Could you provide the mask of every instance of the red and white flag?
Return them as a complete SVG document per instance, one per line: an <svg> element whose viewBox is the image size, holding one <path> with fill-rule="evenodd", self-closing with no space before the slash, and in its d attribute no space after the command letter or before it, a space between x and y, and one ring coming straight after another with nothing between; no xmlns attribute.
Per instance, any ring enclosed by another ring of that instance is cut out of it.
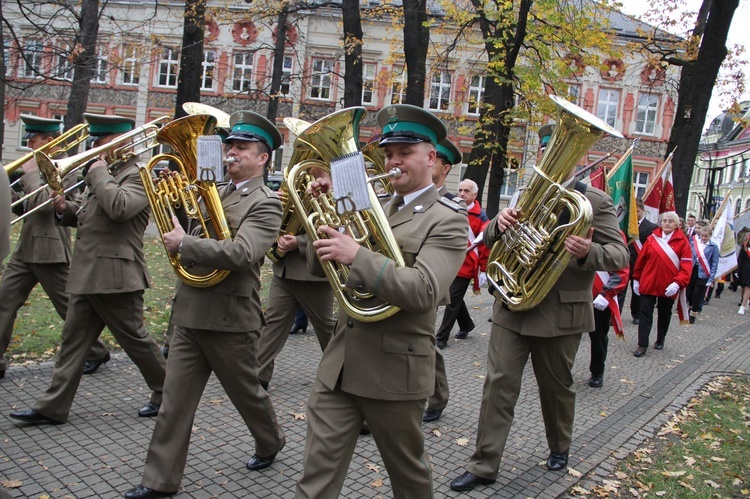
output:
<svg viewBox="0 0 750 499"><path fill-rule="evenodd" d="M659 225L659 215L666 212L675 211L675 205L671 163L671 156L664 162L669 161L669 164L662 168L661 173L654 181L644 200L646 218Z"/></svg>

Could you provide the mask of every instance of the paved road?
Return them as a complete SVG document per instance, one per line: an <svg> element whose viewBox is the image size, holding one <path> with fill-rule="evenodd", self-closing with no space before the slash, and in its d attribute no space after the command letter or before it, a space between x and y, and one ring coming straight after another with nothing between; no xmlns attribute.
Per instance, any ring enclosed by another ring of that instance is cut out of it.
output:
<svg viewBox="0 0 750 499"><path fill-rule="evenodd" d="M649 350L645 358L637 359L631 355L636 346L636 327L626 320L626 341L612 341L603 389L588 388L589 341L585 335L575 365L577 412L570 466L585 476L548 472L542 464L548 453L531 365L527 366L523 388L497 484L462 495L466 497L564 497L568 488L576 484L587 486L609 473L620 459L651 435L713 375L750 370L750 316L736 315L738 295L728 291L719 300L713 299L694 326L680 326L675 315L664 351ZM30 407L49 384L53 365L12 366L0 384L0 484L14 486L6 491L13 497L113 498L139 482L154 422L135 415L148 398L147 386L125 354L117 354L96 375L83 377L68 424L49 427L24 426L6 417L11 410ZM212 376L195 420L192 441L180 497L206 498L211 497L293 497L294 485L302 470L305 430L305 406L320 354L314 334L292 336L277 361L270 392L288 441L272 468L251 474L243 466L254 450L253 440L217 381ZM440 422L424 425L427 448L433 462L436 497L460 497L447 486L451 479L460 474L473 448L486 361L490 311L493 300L486 295L469 299L478 328L465 341L452 340L445 352L452 399ZM392 497L389 481L371 437L361 437L341 497Z"/></svg>

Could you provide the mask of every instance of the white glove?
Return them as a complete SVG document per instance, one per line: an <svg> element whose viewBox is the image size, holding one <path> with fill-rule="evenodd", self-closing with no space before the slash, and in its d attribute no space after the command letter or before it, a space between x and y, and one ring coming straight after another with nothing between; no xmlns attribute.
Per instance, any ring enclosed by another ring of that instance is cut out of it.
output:
<svg viewBox="0 0 750 499"><path fill-rule="evenodd" d="M667 297L672 297L676 295L679 292L680 288L678 284L673 282L666 288L665 293Z"/></svg>
<svg viewBox="0 0 750 499"><path fill-rule="evenodd" d="M635 280L633 282L633 291L635 294L640 296L639 283L639 281Z"/></svg>
<svg viewBox="0 0 750 499"><path fill-rule="evenodd" d="M597 295L593 302L593 304L594 308L601 311L601 310L605 310L609 306L609 302L606 298L606 297L600 294L598 295Z"/></svg>
<svg viewBox="0 0 750 499"><path fill-rule="evenodd" d="M480 288L484 288L487 287L488 282L486 272L480 272L479 275L478 280L478 284Z"/></svg>

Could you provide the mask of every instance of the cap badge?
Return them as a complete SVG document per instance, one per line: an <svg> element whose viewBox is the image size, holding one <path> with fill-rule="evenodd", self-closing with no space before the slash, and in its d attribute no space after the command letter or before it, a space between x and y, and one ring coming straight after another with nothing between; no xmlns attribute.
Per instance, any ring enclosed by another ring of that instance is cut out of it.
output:
<svg viewBox="0 0 750 499"><path fill-rule="evenodd" d="M398 121L398 113L397 108L392 106L387 109L387 112L389 117L389 121Z"/></svg>

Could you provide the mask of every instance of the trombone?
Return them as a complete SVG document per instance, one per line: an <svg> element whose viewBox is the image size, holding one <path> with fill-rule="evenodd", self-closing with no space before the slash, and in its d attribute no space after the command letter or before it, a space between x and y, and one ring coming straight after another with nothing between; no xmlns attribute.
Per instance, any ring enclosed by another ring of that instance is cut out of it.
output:
<svg viewBox="0 0 750 499"><path fill-rule="evenodd" d="M12 207L24 202L41 191L48 188L59 195L63 195L77 188L84 183L83 179L65 190L63 180L69 175L77 171L91 161L101 156L109 165L110 171L131 159L142 154L159 145L155 138L161 125L169 121L170 116L163 116L130 131L116 137L108 143L67 158L54 160L42 150L35 151L34 157L47 185L39 188L13 203ZM10 223L14 224L41 209L52 203L51 199L24 213Z"/></svg>
<svg viewBox="0 0 750 499"><path fill-rule="evenodd" d="M83 142L89 137L87 124L80 124L73 127L67 131L41 147L37 150L47 153L54 158L76 147ZM33 158L36 151L31 151L2 167L9 176ZM11 187L18 183L18 179L11 184Z"/></svg>

